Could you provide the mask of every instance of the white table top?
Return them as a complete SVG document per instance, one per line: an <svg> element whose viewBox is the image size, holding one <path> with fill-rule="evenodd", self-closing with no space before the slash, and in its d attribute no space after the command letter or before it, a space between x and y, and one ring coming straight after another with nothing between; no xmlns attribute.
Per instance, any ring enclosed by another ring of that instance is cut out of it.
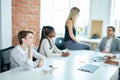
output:
<svg viewBox="0 0 120 80"><path fill-rule="evenodd" d="M46 60L44 66L41 68L36 68L29 71L27 71L20 67L12 70L7 71L3 73L0 73L0 80L117 80L118 71L118 67L116 66L109 65L105 64L102 62L95 62L90 59L94 56L94 55L92 51L71 51L71 55L69 57L65 58L50 58ZM86 64L91 64L96 65L101 67L93 73L85 72L77 69ZM52 66L57 67L53 72L44 73L43 70L50 70L49 65L54 65Z"/></svg>
<svg viewBox="0 0 120 80"><path fill-rule="evenodd" d="M78 40L85 42L96 43L100 43L101 39L92 39L81 37L77 37Z"/></svg>

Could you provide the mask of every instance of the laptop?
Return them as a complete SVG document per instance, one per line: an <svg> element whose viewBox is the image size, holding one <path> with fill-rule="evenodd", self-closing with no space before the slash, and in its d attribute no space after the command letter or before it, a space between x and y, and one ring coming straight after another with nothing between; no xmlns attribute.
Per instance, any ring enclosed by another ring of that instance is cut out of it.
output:
<svg viewBox="0 0 120 80"><path fill-rule="evenodd" d="M89 64L87 64L83 66L78 69L79 70L91 73L95 72L95 71L100 67L95 65Z"/></svg>

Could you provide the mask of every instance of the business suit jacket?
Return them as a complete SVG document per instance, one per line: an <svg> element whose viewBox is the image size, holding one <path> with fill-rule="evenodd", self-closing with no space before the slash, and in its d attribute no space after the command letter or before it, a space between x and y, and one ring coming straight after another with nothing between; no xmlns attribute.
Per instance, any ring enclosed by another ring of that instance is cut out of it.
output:
<svg viewBox="0 0 120 80"><path fill-rule="evenodd" d="M110 51L109 52L114 54L118 54L119 53L120 55L120 39L119 39L115 37L114 36L111 44ZM105 50L105 46L108 39L107 37L104 37L100 43L98 47L99 50L101 51Z"/></svg>

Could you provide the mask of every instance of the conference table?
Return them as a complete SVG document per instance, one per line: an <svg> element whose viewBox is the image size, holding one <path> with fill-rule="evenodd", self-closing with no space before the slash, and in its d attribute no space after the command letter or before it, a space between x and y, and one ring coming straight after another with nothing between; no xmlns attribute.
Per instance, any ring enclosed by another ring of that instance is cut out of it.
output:
<svg viewBox="0 0 120 80"><path fill-rule="evenodd" d="M96 54L94 51L78 50L76 51L68 51L72 54L68 57L51 58L46 58L46 59L43 66L41 68L35 67L34 69L30 70L29 71L25 70L21 67L16 68L2 73L0 73L0 80L118 80L118 78L119 66L115 65L105 64L104 61L97 61L97 62L93 60L96 55ZM78 69L87 64L89 64L99 66L99 67L96 71L92 73L83 71ZM97 56L98 55L103 56L106 54L101 53L97 53ZM37 64L37 60L34 65L36 66Z"/></svg>

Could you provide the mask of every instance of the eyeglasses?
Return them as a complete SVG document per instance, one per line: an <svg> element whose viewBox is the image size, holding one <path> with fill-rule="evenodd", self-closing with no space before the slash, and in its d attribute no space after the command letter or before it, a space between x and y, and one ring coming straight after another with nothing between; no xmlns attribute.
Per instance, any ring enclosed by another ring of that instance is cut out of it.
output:
<svg viewBox="0 0 120 80"><path fill-rule="evenodd" d="M111 32L113 30L107 30L107 32Z"/></svg>

